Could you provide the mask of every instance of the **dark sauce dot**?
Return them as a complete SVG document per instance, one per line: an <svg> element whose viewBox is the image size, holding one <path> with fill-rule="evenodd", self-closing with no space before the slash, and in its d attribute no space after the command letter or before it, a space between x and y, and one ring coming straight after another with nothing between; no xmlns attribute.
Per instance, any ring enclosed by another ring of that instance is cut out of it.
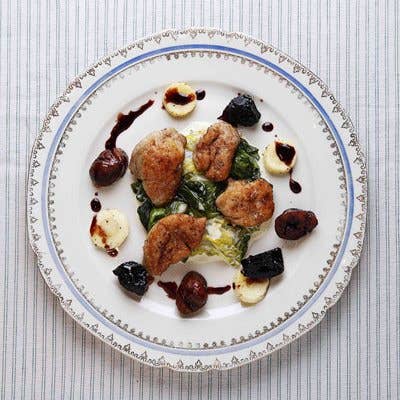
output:
<svg viewBox="0 0 400 400"><path fill-rule="evenodd" d="M262 125L262 130L266 132L271 132L274 128L273 124L270 122L264 122Z"/></svg>
<svg viewBox="0 0 400 400"><path fill-rule="evenodd" d="M197 100L201 101L202 100L204 99L206 95L206 91L203 89L200 89L196 90L196 96Z"/></svg>
<svg viewBox="0 0 400 400"><path fill-rule="evenodd" d="M290 171L290 175L289 186L292 192L296 194L301 192L302 191L302 187L301 187L300 183L299 183L292 178L292 170L293 172L292 168Z"/></svg>
<svg viewBox="0 0 400 400"><path fill-rule="evenodd" d="M264 102L265 101L261 98L260 97L260 102Z"/></svg>
<svg viewBox="0 0 400 400"><path fill-rule="evenodd" d="M111 150L116 147L116 141L119 135L130 127L135 120L141 115L150 107L153 105L154 101L150 99L136 110L135 111L131 111L127 114L119 113L117 118L117 122L111 131L109 139L106 141L105 146L106 149Z"/></svg>
<svg viewBox="0 0 400 400"><path fill-rule="evenodd" d="M91 210L94 212L99 212L101 209L101 203L99 199L97 198L93 198L90 203Z"/></svg>
<svg viewBox="0 0 400 400"><path fill-rule="evenodd" d="M98 196L98 192L94 192L96 193L93 195Z"/></svg>
<svg viewBox="0 0 400 400"><path fill-rule="evenodd" d="M276 147L276 153L281 161L285 163L285 164L289 166L295 156L296 152L294 147L288 144L279 142L276 142L275 149Z"/></svg>

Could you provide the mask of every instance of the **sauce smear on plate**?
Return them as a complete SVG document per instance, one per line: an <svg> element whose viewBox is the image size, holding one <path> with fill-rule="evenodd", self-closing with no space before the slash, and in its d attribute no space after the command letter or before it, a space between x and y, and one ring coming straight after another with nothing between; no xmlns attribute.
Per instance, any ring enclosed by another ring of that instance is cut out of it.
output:
<svg viewBox="0 0 400 400"><path fill-rule="evenodd" d="M178 287L176 283L174 282L166 282L158 281L157 284L160 287L164 290L168 297L174 300L176 299L177 291Z"/></svg>
<svg viewBox="0 0 400 400"><path fill-rule="evenodd" d="M135 120L141 115L150 107L153 105L154 101L150 99L144 104L134 111L131 111L127 114L119 113L117 117L117 122L111 131L109 139L105 142L105 148L108 150L113 150L116 146L116 141L119 135L130 127Z"/></svg>

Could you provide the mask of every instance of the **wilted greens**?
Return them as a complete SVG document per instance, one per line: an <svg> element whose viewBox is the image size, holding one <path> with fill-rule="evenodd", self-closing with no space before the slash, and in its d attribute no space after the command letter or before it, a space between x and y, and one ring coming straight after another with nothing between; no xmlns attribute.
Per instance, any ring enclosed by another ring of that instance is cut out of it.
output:
<svg viewBox="0 0 400 400"><path fill-rule="evenodd" d="M141 222L146 229L146 230L150 230L155 223L159 220L171 214L182 213L186 213L188 209L187 204L179 200L175 200L171 202L168 206L164 207L158 207L154 206L144 190L142 183L143 182L137 181L132 183L131 187L136 196L137 200L143 203L138 207L137 211Z"/></svg>
<svg viewBox="0 0 400 400"><path fill-rule="evenodd" d="M147 230L150 230L157 221L169 215L173 214L182 213L186 213L188 206L183 202L176 200L178 201L173 201L171 204L166 207L162 208L163 207L155 207L150 211L149 220L147 226Z"/></svg>
<svg viewBox="0 0 400 400"><path fill-rule="evenodd" d="M239 179L254 180L260 178L260 169L258 163L258 161L260 158L258 151L256 147L250 145L246 140L242 138L237 149L232 165L230 176L235 179Z"/></svg>
<svg viewBox="0 0 400 400"><path fill-rule="evenodd" d="M199 176L192 174L186 174L183 178L182 182L178 190L176 197L188 205L189 208L188 213L194 216L199 217L203 216L209 219L218 215L220 215L215 204L215 201L218 196L224 190L224 185L200 178Z"/></svg>
<svg viewBox="0 0 400 400"><path fill-rule="evenodd" d="M239 267L242 259L246 254L251 234L254 230L239 227L235 227L231 225L221 216L207 220L206 230L201 243L192 253L192 255L198 255L217 256L229 264L235 267Z"/></svg>

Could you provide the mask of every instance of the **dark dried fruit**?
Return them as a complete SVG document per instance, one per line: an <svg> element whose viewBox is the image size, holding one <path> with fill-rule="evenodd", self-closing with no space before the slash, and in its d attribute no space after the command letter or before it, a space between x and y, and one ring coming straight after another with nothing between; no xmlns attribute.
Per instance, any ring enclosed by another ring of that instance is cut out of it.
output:
<svg viewBox="0 0 400 400"><path fill-rule="evenodd" d="M251 96L247 95L239 95L231 100L229 104L225 108L222 115L218 118L235 126L239 125L246 126L251 126L257 123L260 119L261 115L256 106Z"/></svg>
<svg viewBox="0 0 400 400"><path fill-rule="evenodd" d="M275 230L278 236L281 238L289 240L296 240L304 236L309 233L318 225L318 221L316 215L311 211L307 211L293 208L285 211L279 216L275 219Z"/></svg>
<svg viewBox="0 0 400 400"><path fill-rule="evenodd" d="M132 261L130 262L126 262L118 266L113 272L118 278L120 284L127 290L134 293L139 296L143 296L147 290L152 277L148 275L147 271L142 265Z"/></svg>
<svg viewBox="0 0 400 400"><path fill-rule="evenodd" d="M124 175L128 165L128 157L124 150L117 148L112 149L104 150L99 155L93 162L90 168L89 173L92 181L95 186L100 187L104 186L108 186L112 184L119 179Z"/></svg>
<svg viewBox="0 0 400 400"><path fill-rule="evenodd" d="M243 267L242 272L248 278L256 280L260 280L269 279L273 277L281 274L284 270L284 265L283 261L282 252L280 248L276 248L253 256L252 255L241 261Z"/></svg>
<svg viewBox="0 0 400 400"><path fill-rule="evenodd" d="M181 314L186 315L191 314L201 309L206 303L208 298L207 287L207 282L204 277L200 274L194 271L190 271L183 278L181 283L178 288L176 300L176 305Z"/></svg>

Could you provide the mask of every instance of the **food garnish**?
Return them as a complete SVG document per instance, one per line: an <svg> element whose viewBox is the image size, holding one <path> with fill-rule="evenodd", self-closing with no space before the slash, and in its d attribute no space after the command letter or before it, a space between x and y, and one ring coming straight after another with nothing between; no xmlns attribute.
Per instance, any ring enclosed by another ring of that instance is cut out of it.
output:
<svg viewBox="0 0 400 400"><path fill-rule="evenodd" d="M93 217L90 229L90 235L93 242L96 246L107 251L114 249L118 249L123 243L129 234L129 225L126 216L118 210L114 209L104 209L99 212ZM114 251L109 255L115 255Z"/></svg>
<svg viewBox="0 0 400 400"><path fill-rule="evenodd" d="M105 144L105 148L93 162L90 168L89 173L91 179L94 185L97 187L109 186L122 177L125 173L128 163L128 157L124 150L116 147L116 141L119 135L130 127L134 121L150 107L154 104L154 100L149 100L136 110L125 114L119 113L117 117L117 121L110 134L109 138Z"/></svg>
<svg viewBox="0 0 400 400"><path fill-rule="evenodd" d="M265 296L267 292L269 285L269 280L254 280L247 277L240 271L237 271L235 276L233 285L235 293L238 298L242 303L250 305L251 304L255 304L261 301Z"/></svg>
<svg viewBox="0 0 400 400"><path fill-rule="evenodd" d="M172 84L168 86L164 93L163 100L163 105L165 109L172 117L177 118L182 118L186 116L192 112L196 106L197 98L195 90L190 86L186 83L182 82L178 82Z"/></svg>
<svg viewBox="0 0 400 400"><path fill-rule="evenodd" d="M257 179L261 177L258 161L260 158L258 151L256 147L250 145L245 139L241 138L240 142L233 160L232 167L230 172L230 176L234 179L240 179L253 180Z"/></svg>
<svg viewBox="0 0 400 400"><path fill-rule="evenodd" d="M149 283L149 275L146 269L140 264L133 261L125 262L112 271L118 278L120 284L127 290L139 296L143 296L148 289Z"/></svg>
<svg viewBox="0 0 400 400"><path fill-rule="evenodd" d="M248 127L253 125L257 123L260 119L261 115L256 106L252 97L248 95L239 95L231 100L224 110L222 115L218 118L235 126L240 125Z"/></svg>
<svg viewBox="0 0 400 400"><path fill-rule="evenodd" d="M294 208L286 210L280 215L276 218L275 223L275 231L279 237L288 240L296 240L304 236L312 231L318 224L318 219L312 211L307 211Z"/></svg>
<svg viewBox="0 0 400 400"><path fill-rule="evenodd" d="M293 168L296 162L297 157L295 148L290 142L286 141L278 140L280 141L275 141L268 145L264 153L263 158L265 167L269 173L277 175L286 174L290 172Z"/></svg>
<svg viewBox="0 0 400 400"><path fill-rule="evenodd" d="M284 270L284 266L281 248L278 247L271 250L260 253L256 255L252 255L242 260L241 263L243 267L242 272L247 278L258 280L269 279L281 274Z"/></svg>

